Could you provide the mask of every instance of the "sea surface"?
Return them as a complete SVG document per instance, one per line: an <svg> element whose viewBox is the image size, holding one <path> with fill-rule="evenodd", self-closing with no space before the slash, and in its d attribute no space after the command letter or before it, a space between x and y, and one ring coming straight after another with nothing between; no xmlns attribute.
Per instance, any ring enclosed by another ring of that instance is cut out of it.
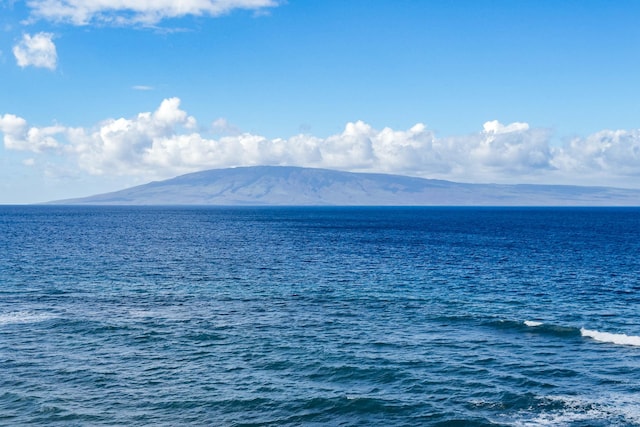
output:
<svg viewBox="0 0 640 427"><path fill-rule="evenodd" d="M0 206L0 425L102 426L640 426L640 209L586 208L234 208Z"/></svg>

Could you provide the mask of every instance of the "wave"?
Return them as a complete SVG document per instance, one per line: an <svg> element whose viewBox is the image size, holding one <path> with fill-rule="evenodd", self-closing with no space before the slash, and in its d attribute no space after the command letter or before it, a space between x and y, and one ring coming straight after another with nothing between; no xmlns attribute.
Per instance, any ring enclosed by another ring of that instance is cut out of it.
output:
<svg viewBox="0 0 640 427"><path fill-rule="evenodd" d="M556 335L578 335L595 340L600 342L619 345L637 346L640 347L640 336L636 336L623 334L619 334L604 332L582 328L569 327L554 325L536 321L525 320L523 324L529 328L535 328L537 332L548 333Z"/></svg>
<svg viewBox="0 0 640 427"><path fill-rule="evenodd" d="M576 337L580 336L580 330L575 327L558 325L536 321L526 320L518 325L525 325L527 332L532 332L562 337Z"/></svg>
<svg viewBox="0 0 640 427"><path fill-rule="evenodd" d="M615 344L619 345L638 346L640 347L640 336L632 336L624 334L618 334L596 331L598 330L589 330L581 327L580 331L582 336L590 338L596 341Z"/></svg>

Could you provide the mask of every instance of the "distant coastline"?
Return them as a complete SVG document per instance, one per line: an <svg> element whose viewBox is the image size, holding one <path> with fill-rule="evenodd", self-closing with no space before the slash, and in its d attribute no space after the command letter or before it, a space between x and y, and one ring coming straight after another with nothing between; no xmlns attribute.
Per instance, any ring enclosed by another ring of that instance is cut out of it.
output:
<svg viewBox="0 0 640 427"><path fill-rule="evenodd" d="M512 185L498 184L473 184L386 174L357 173L323 169L277 166L255 166L210 170L182 175L174 178L150 183L117 191L80 198L51 201L45 204L58 205L155 205L284 206L640 206L640 190L607 187L521 184Z"/></svg>

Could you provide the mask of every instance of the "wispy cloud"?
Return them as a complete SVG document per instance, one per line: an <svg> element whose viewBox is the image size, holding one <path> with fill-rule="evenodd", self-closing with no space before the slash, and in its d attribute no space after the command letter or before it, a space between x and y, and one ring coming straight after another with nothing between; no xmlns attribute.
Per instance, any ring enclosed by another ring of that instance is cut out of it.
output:
<svg viewBox="0 0 640 427"><path fill-rule="evenodd" d="M60 22L64 22L79 26L95 23L111 25L154 25L165 19L172 18L178 18L190 15L201 16L219 16L237 9L252 10L258 12L278 5L278 0L159 0L155 1L141 0L125 0L115 1L93 0L31 0L26 3L31 10L32 18Z"/></svg>
<svg viewBox="0 0 640 427"><path fill-rule="evenodd" d="M234 125L230 123L224 118L218 118L212 122L211 127L212 131L218 135L238 135L242 133L241 129Z"/></svg>
<svg viewBox="0 0 640 427"><path fill-rule="evenodd" d="M149 91L154 90L154 87L146 85L135 85L131 87L133 90L142 91Z"/></svg>
<svg viewBox="0 0 640 427"><path fill-rule="evenodd" d="M19 66L23 68L29 66L47 68L51 70L55 70L57 66L57 54L56 47L53 41L53 33L40 32L34 35L24 34L21 40L13 48L13 53Z"/></svg>
<svg viewBox="0 0 640 427"><path fill-rule="evenodd" d="M292 165L358 171L393 173L470 182L528 183L555 183L597 185L638 186L640 175L640 130L605 130L586 137L573 139L562 146L551 146L552 133L548 130L531 128L527 123L502 124L497 121L486 122L481 130L472 134L439 138L421 122L406 130L383 129L378 131L362 121L348 123L341 133L322 138L306 134L273 139L237 130L216 139L199 133L196 119L180 108L179 98L165 99L155 111L141 113L131 118L109 119L90 129L59 126L31 127L24 118L9 114L0 117L0 131L4 133L4 144L7 149L29 151L44 156L62 156L90 174L113 176L134 176L144 179L155 179L203 169L247 165ZM217 119L212 126L215 132L229 126L225 119Z"/></svg>

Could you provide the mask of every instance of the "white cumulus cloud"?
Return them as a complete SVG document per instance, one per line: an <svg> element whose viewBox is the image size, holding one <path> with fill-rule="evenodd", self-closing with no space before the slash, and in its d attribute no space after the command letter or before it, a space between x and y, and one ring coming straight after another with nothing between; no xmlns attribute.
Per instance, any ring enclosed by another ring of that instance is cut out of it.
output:
<svg viewBox="0 0 640 427"><path fill-rule="evenodd" d="M594 173L600 175L609 175L613 174L624 175L631 177L640 175L640 130L604 130L591 135L586 138L574 138L563 147L555 152L553 163L555 167L577 174L588 173Z"/></svg>
<svg viewBox="0 0 640 427"><path fill-rule="evenodd" d="M164 178L188 172L214 168L255 165L288 165L337 169L352 171L393 173L468 182L583 184L640 187L640 159L640 130L603 131L569 141L563 146L550 146L551 134L548 130L532 128L526 123L503 124L497 121L488 121L477 133L439 138L423 124L419 123L406 130L376 129L362 121L348 122L342 132L323 138L306 134L271 139L257 134L243 132L236 128L216 138L198 131L197 120L182 109L178 98L164 99L155 111L142 113L130 118L108 119L91 128L78 128L59 126L39 127L29 126L25 119L9 114L0 117L0 128L6 149L29 151L44 156L60 156L91 175L132 176L142 180ZM212 126L212 133L230 126L224 119L217 119Z"/></svg>
<svg viewBox="0 0 640 427"><path fill-rule="evenodd" d="M44 32L41 32L34 35L24 34L20 42L13 47L13 53L19 66L23 68L29 66L45 68L55 70L57 65L57 54L56 47L53 41L53 34Z"/></svg>
<svg viewBox="0 0 640 427"><path fill-rule="evenodd" d="M60 147L55 136L65 131L64 127L58 126L44 127L40 128L34 127L29 128L26 121L22 118L11 114L6 114L0 117L0 130L4 135L4 144L7 149L15 150L28 151L39 153Z"/></svg>
<svg viewBox="0 0 640 427"><path fill-rule="evenodd" d="M203 16L219 16L237 9L253 10L258 11L278 5L278 0L137 0L31 0L26 3L30 7L33 18L69 23L76 25L85 25L93 23L99 23L117 25L128 25L133 24L152 25L168 18L177 18L189 15Z"/></svg>

